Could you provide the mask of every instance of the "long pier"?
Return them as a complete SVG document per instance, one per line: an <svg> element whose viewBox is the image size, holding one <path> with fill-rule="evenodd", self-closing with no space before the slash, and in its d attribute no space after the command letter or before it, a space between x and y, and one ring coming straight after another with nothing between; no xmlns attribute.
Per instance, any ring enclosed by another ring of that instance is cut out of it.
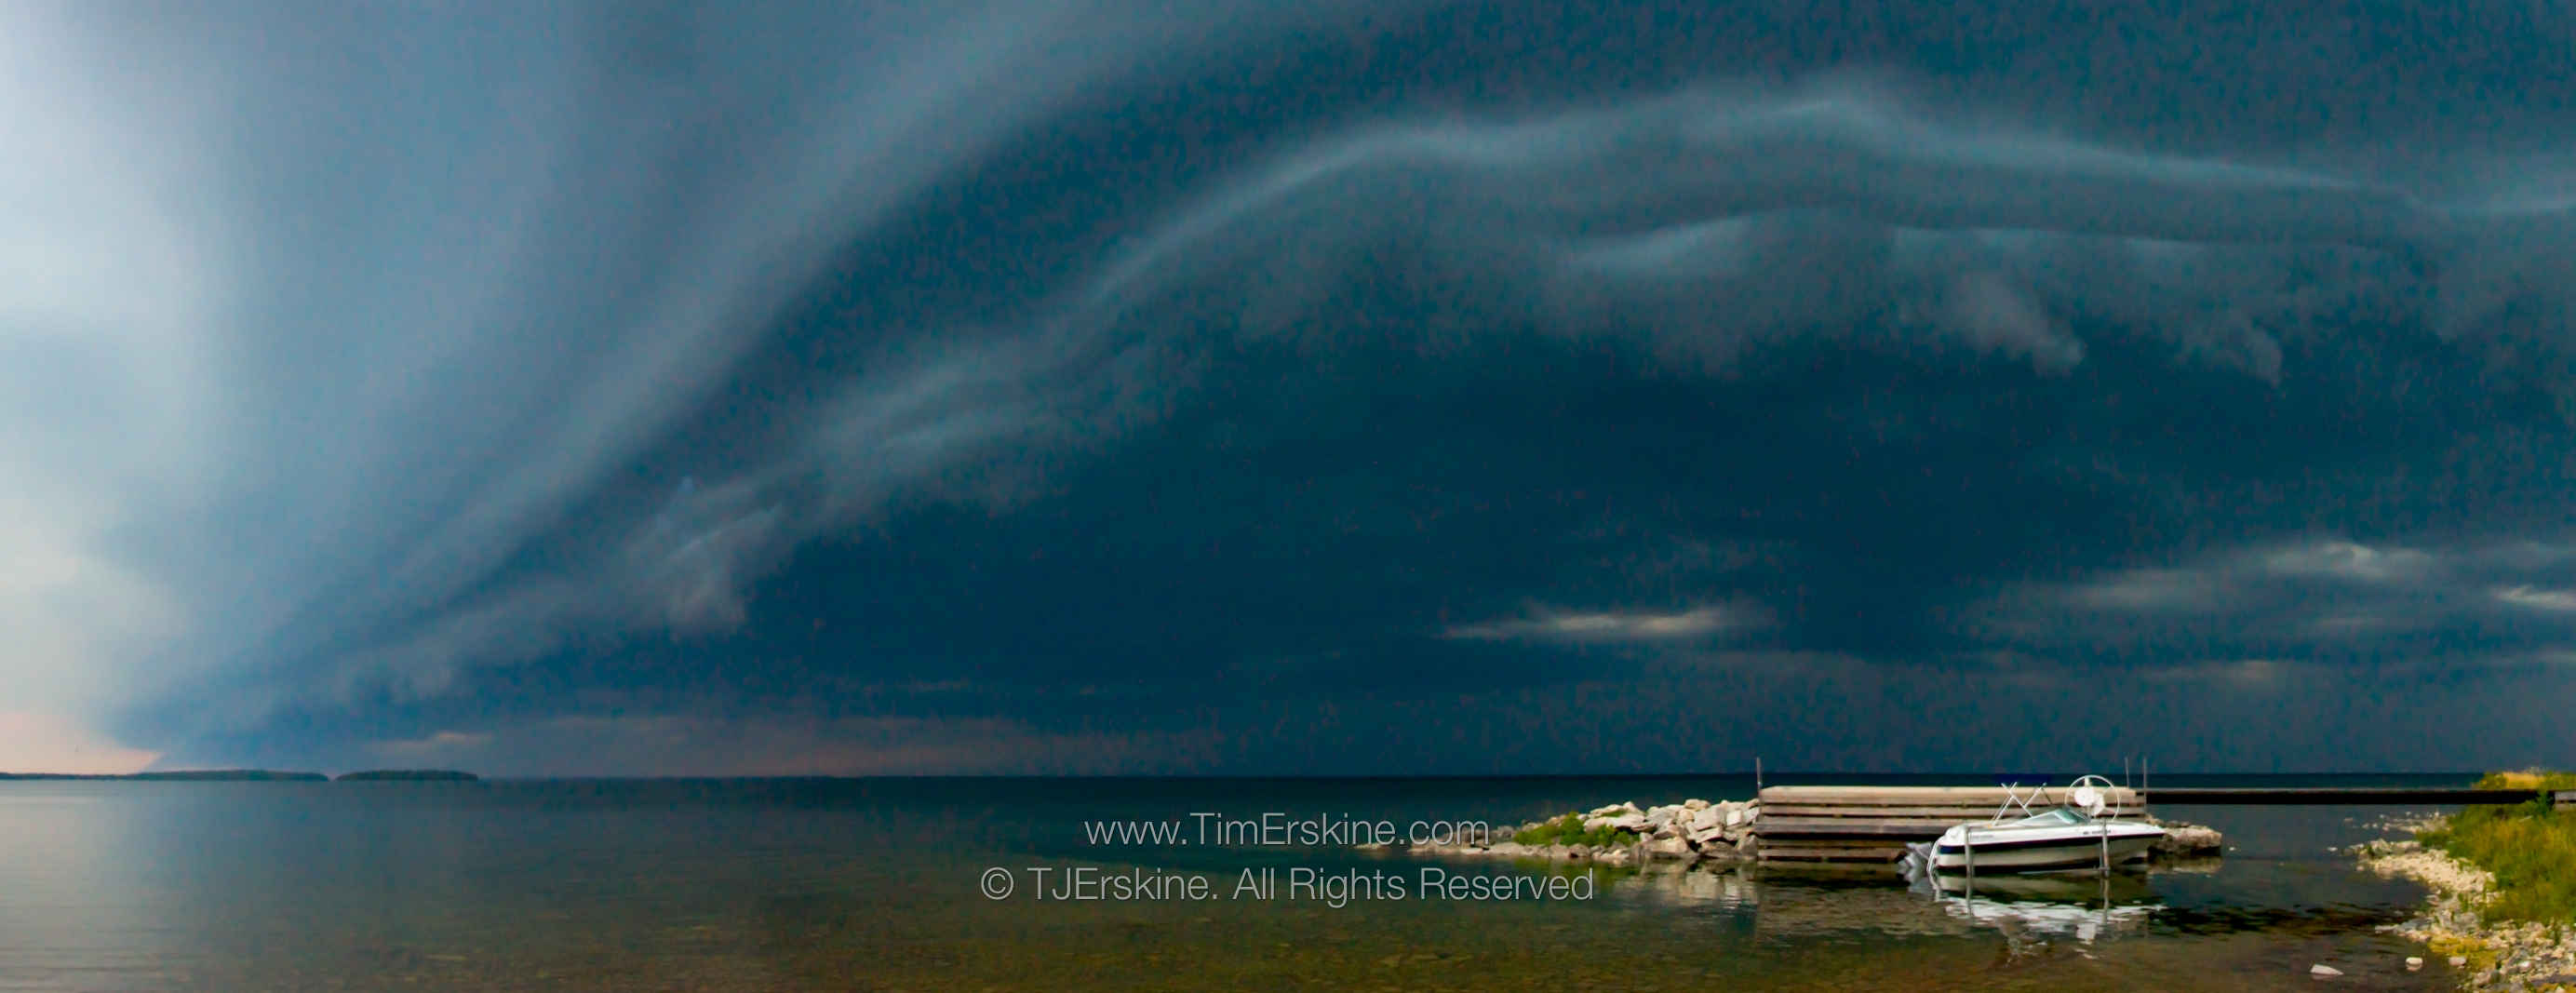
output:
<svg viewBox="0 0 2576 993"><path fill-rule="evenodd" d="M2536 800L2544 791L2533 789L2412 788L2408 787L2230 788L2158 787L2139 791L2143 802L2196 805L2511 805ZM2576 805L2576 790L2553 791L2558 806Z"/></svg>

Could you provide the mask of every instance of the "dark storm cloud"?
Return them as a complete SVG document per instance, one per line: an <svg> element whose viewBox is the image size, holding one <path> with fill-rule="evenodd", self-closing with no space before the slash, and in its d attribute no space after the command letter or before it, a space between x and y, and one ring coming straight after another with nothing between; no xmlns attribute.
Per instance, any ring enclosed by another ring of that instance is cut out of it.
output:
<svg viewBox="0 0 2576 993"><path fill-rule="evenodd" d="M254 93L321 114L279 144L308 160L261 190L301 226L272 236L322 303L258 294L287 329L248 336L259 397L241 472L280 483L218 499L205 546L160 573L234 615L199 632L208 660L121 693L127 737L194 757L287 762L359 750L525 771L1347 769L1392 751L1461 771L1535 760L1676 769L1637 757L1635 726L1710 725L1754 699L1771 705L1710 748L1869 766L1900 730L1927 742L1901 764L1985 763L1998 733L2112 671L2143 680L2144 707L2198 728L2183 702L2212 686L2436 686L2452 706L2510 672L2563 700L2571 585L2554 557L2569 429L2567 160L2515 136L2568 132L2570 105L2528 87L2568 39L2538 8L2211 21L2180 10L1856 7L1830 30L1783 7L1381 10L1217 24L1109 3L1057 17L1011 6L554 14L567 45L484 37L447 22L396 61L420 74L489 81L372 131L363 121L397 97L330 87L402 24L322 23ZM2385 715L2355 704L2200 757L2260 764ZM387 202L384 191L419 175L466 177Z"/></svg>

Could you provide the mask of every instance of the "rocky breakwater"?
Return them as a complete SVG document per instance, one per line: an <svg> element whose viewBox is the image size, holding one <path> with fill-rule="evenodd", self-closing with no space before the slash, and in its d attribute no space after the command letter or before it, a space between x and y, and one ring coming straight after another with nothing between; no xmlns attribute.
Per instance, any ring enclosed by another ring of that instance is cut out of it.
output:
<svg viewBox="0 0 2576 993"><path fill-rule="evenodd" d="M2489 921L2483 911L2494 895L2495 877L2486 870L2414 840L2377 839L2349 849L2365 869L2379 874L2414 879L2432 890L2425 912L2407 921L2381 928L2425 945L2433 958L2459 973L2462 989L2541 993L2545 991L2576 991L2576 921L2550 924L2516 921ZM2382 825L2413 830L2437 830L2446 823L2439 817L2424 821ZM2412 959L2409 968L2421 967Z"/></svg>
<svg viewBox="0 0 2576 993"><path fill-rule="evenodd" d="M2163 828L2165 833L2151 848L2152 857L2162 860L2180 860L2214 858L2221 855L2224 845L2223 835L2214 828L2181 822L2174 822L2148 817L2147 822Z"/></svg>
<svg viewBox="0 0 2576 993"><path fill-rule="evenodd" d="M1452 844L1414 844L1407 849L1416 854L1535 858L1622 865L1661 860L1686 864L1702 860L1739 860L1752 858L1754 841L1751 829L1759 806L1757 801L1711 801L1694 798L1674 804L1640 807L1633 803L1621 803L1491 831L1485 835L1465 837Z"/></svg>

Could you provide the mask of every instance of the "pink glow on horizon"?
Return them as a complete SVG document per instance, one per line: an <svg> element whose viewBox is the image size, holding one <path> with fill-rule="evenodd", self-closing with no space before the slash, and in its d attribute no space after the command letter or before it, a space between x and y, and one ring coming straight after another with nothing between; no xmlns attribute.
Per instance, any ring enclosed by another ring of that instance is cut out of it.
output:
<svg viewBox="0 0 2576 993"><path fill-rule="evenodd" d="M122 774L142 771L159 758L160 753L124 747L59 716L21 711L0 711L0 772L68 774Z"/></svg>

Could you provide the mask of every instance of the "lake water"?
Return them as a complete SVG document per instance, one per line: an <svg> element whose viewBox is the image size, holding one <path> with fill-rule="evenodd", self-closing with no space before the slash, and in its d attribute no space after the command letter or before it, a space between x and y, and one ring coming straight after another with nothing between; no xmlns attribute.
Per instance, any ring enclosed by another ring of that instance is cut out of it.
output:
<svg viewBox="0 0 2576 993"><path fill-rule="evenodd" d="M1595 875L1588 893L1553 899L1433 899L1423 889L1426 866L1495 882L1552 875L1549 866L1372 856L1341 847L1197 844L1195 812L1258 820L1508 823L1608 802L1747 798L1749 777L1496 779L954 779L420 783L0 782L0 990L790 989L1347 988L1371 989L2232 990L2307 988L2312 962L2345 970L2337 989L2444 990L2444 966L2404 972L2409 945L2373 930L2410 915L2422 889L2356 872L2328 848L2364 839L2389 808L2163 806L2156 813L2223 829L2231 847L2216 867L1982 891L1972 903L1908 887L1891 872L1803 873L1746 868ZM1086 820L1181 821L1188 844L1090 844L1082 827ZM2467 784L2462 777L2158 777L2166 785ZM1397 880L1343 892L1291 887L1293 879ZM1986 783L1992 780L1863 776L1840 781ZM1159 892L1120 893L1117 879L1167 881ZM998 901L983 892L996 868L1013 891ZM1204 900L1169 880L1207 879ZM1081 870L1089 893L1059 889Z"/></svg>

